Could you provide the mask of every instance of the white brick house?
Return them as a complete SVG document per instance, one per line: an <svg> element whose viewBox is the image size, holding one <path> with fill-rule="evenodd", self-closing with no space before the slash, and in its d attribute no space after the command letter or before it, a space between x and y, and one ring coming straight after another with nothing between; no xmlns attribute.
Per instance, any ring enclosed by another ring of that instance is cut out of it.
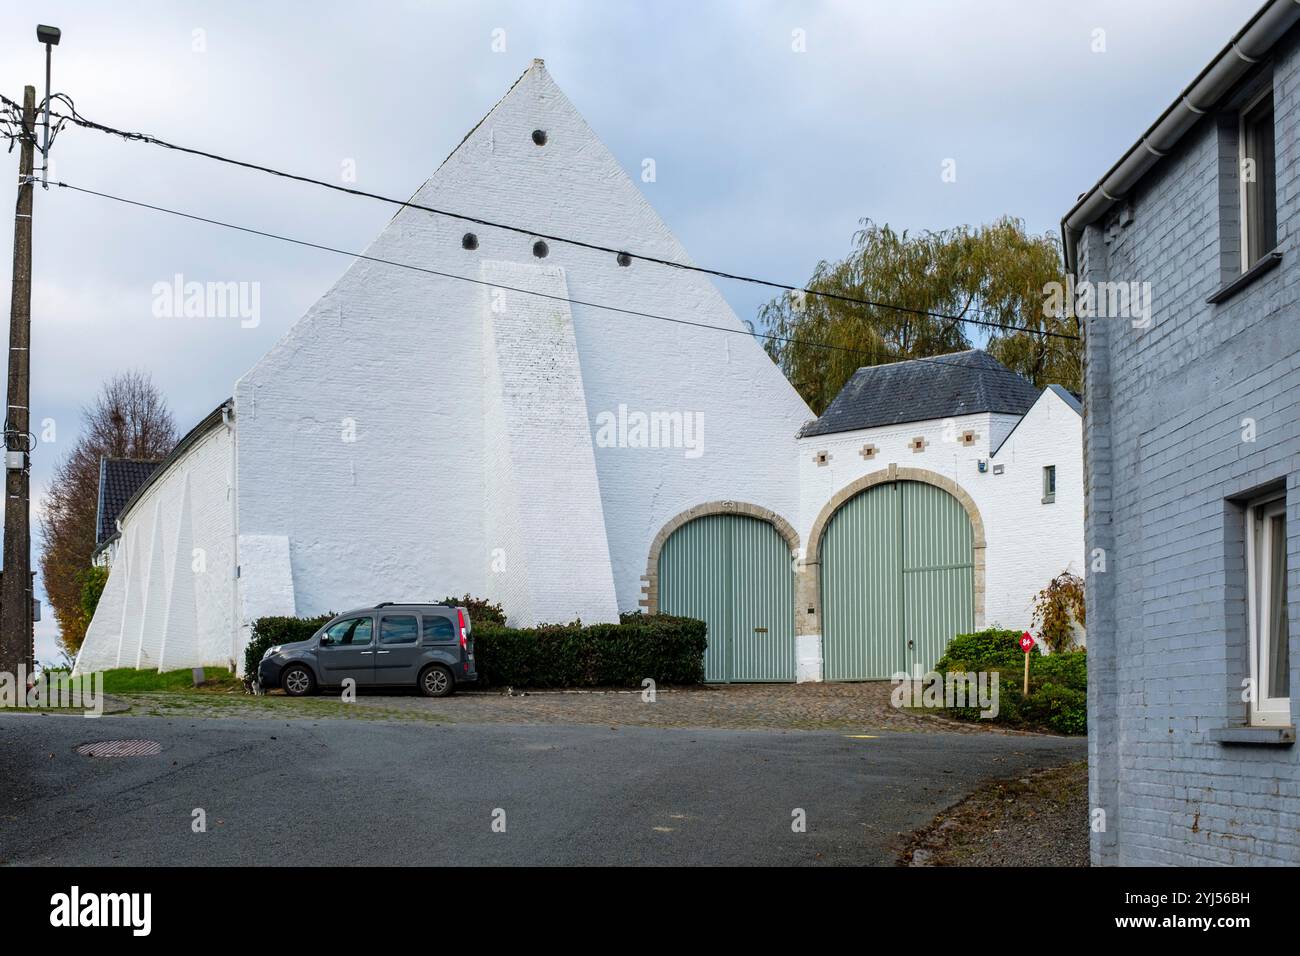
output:
<svg viewBox="0 0 1300 956"><path fill-rule="evenodd" d="M820 546L832 519L850 498L887 481L912 481L937 486L957 498L973 527L970 614L951 619L951 626L1029 628L1034 595L1062 571L1084 575L1081 405L1075 397L1057 385L1039 391L981 351L860 369L819 420L803 429L799 440L800 512L797 525L810 565L804 573L803 627L798 639L800 674L807 679L822 678L822 614L809 614L809 607L821 607L828 597L820 577L828 571ZM906 659L907 669L930 667L936 656L932 653ZM1050 496L1043 489L1049 480L1054 490Z"/></svg>
<svg viewBox="0 0 1300 956"><path fill-rule="evenodd" d="M890 473L966 504L970 613L963 627L994 621L1025 627L1029 597L1063 569L1082 570L1082 499L1078 413L1070 395L1019 384L1013 404L988 403L984 383L1012 375L980 352L922 363L963 380L956 393L922 382L918 393L940 395L933 421L844 431L818 429L807 406L703 275L403 208L365 253L470 281L360 259L233 389L233 396L186 439L119 516L121 548L76 668L239 663L252 621L267 614L314 614L387 600L433 600L466 592L502 601L514 623L616 620L619 612L670 610L704 617L711 625L709 677L722 680L820 679L823 675L817 562L801 549L828 526L827 502ZM415 202L679 263L691 260L631 181L537 61L416 193ZM1056 503L1040 502L1044 465L1058 468ZM1050 548L1018 538L1028 521L1040 521ZM583 304L600 304L686 321L661 321ZM944 441L950 426L976 435L964 445ZM866 440L881 449L872 461L855 455ZM904 442L924 434L929 447L912 453ZM825 468L811 460L825 446L834 456Z"/></svg>

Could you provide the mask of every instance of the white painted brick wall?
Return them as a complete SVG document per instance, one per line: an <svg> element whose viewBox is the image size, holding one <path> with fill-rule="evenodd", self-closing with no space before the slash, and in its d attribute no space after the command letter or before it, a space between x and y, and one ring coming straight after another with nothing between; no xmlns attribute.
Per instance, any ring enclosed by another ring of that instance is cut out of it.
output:
<svg viewBox="0 0 1300 956"><path fill-rule="evenodd" d="M79 673L130 666L168 670L207 665L228 666L237 654L234 624L232 455L230 430L219 423L188 449L121 519L124 534L98 609L91 622L74 670Z"/></svg>
<svg viewBox="0 0 1300 956"><path fill-rule="evenodd" d="M494 470L488 475L484 514L488 530L488 567L486 594L504 604L510 625L524 627L577 620L594 623L618 621L618 611L580 365L568 303L505 291L505 287L529 289L567 299L564 271L558 267L484 262L481 276L491 285L482 292L485 334L485 402L495 409L488 417L495 427L486 433Z"/></svg>
<svg viewBox="0 0 1300 956"><path fill-rule="evenodd" d="M1081 417L1053 392L1047 389L1012 433L1015 416L982 414L809 437L799 440L801 503L798 531L805 548L817 517L835 493L862 477L890 466L924 468L952 480L970 495L982 517L986 538L986 624L1016 629L1030 629L1033 596L1062 571L1084 574ZM1057 467L1057 492L1054 504L1042 504L1042 468L1048 464ZM977 432L976 444L967 447L954 440L969 428ZM911 441L918 436L929 442L923 452L912 452ZM859 452L867 443L877 446L875 457L868 461ZM814 459L820 451L830 452L830 464L818 465ZM990 455L997 442L1010 433L995 458ZM979 460L989 461L988 472L979 473ZM1003 475L993 474L993 465L1004 465Z"/></svg>

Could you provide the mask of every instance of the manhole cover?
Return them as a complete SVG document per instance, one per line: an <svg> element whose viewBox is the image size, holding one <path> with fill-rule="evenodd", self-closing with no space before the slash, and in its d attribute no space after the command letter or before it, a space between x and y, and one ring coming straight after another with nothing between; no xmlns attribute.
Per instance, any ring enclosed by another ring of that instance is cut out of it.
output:
<svg viewBox="0 0 1300 956"><path fill-rule="evenodd" d="M90 757L123 757L156 755L161 752L161 745L155 741L139 739L128 739L124 740L113 740L82 744L76 748L77 753Z"/></svg>

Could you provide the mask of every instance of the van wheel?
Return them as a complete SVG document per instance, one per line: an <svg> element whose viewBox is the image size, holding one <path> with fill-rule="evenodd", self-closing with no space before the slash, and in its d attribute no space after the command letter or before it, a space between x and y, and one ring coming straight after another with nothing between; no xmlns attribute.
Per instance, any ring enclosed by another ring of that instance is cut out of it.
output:
<svg viewBox="0 0 1300 956"><path fill-rule="evenodd" d="M287 696L296 697L302 697L311 694L315 689L315 681L313 676L307 668L296 664L286 669L281 676L280 683Z"/></svg>
<svg viewBox="0 0 1300 956"><path fill-rule="evenodd" d="M447 668L440 665L431 665L421 672L418 684L420 692L423 696L435 698L450 696L454 690L454 680L451 673Z"/></svg>

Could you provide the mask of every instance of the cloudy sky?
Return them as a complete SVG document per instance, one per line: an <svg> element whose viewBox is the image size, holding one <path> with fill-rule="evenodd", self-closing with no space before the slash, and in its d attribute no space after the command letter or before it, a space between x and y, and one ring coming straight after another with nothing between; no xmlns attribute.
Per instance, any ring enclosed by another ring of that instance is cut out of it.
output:
<svg viewBox="0 0 1300 956"><path fill-rule="evenodd" d="M912 230L936 229L1014 215L1035 232L1057 231L1060 218L1259 6L1260 0L863 0L820 3L736 2L355 2L37 3L9 6L0 40L0 92L20 101L23 84L43 85L43 50L33 36L37 21L62 27L52 84L92 120L335 182L350 162L360 188L395 196L410 195L531 62L542 56L552 75L637 182L645 158L654 158L658 180L641 187L699 264L791 282L804 282L819 259L843 256L862 217ZM147 369L167 397L183 432L230 394L234 383L344 270L345 259L53 189L35 197L32 418L55 420L58 440L38 446L33 458L34 505L78 431L79 411L107 377L128 368ZM360 251L392 215L386 206L70 127L53 151L54 174L65 182ZM170 320L152 316L152 287L180 272L188 279L260 282L261 323L248 329L234 319ZM720 285L740 317L752 319L765 295L751 286ZM55 629L49 609L38 629L37 659L56 660ZM6 226L0 261L7 303L12 248ZM955 160L956 182L940 177L946 160Z"/></svg>

